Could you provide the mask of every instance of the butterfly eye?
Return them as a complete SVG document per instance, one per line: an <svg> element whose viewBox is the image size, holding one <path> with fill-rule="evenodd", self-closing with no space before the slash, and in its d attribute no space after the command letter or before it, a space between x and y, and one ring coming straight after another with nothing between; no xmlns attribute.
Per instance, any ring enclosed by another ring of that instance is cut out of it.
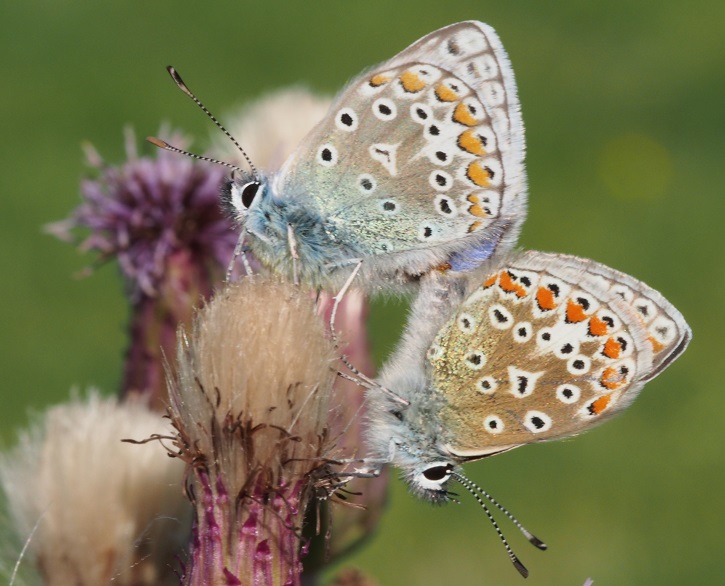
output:
<svg viewBox="0 0 725 586"><path fill-rule="evenodd" d="M244 208L248 209L252 204L259 190L261 183L257 181L252 181L243 186L241 190L241 201Z"/></svg>
<svg viewBox="0 0 725 586"><path fill-rule="evenodd" d="M429 468L425 469L422 473L425 478L430 481L437 482L442 480L449 476L452 469L453 468L451 464L446 464L444 465L436 465Z"/></svg>
<svg viewBox="0 0 725 586"><path fill-rule="evenodd" d="M394 416L397 420L402 421L403 421L403 415L401 411L395 410L394 411L390 411L390 414Z"/></svg>

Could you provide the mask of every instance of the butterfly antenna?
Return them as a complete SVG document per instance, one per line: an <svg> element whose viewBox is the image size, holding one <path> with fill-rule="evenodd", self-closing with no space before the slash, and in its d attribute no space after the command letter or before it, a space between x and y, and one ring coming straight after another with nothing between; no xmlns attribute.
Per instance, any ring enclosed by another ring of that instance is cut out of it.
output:
<svg viewBox="0 0 725 586"><path fill-rule="evenodd" d="M548 546L529 531L504 507L489 493L473 482L469 479L457 472L452 472L452 474L459 482L465 486L468 484L467 488L475 490L487 499L503 513L507 516L512 523L517 527L531 544L541 550L547 550Z"/></svg>
<svg viewBox="0 0 725 586"><path fill-rule="evenodd" d="M409 406L410 402L391 390L383 386L376 381L368 377L361 372L353 365L349 361L346 356L343 355L339 357L345 365L356 377L353 377L339 371L338 371L337 375L357 384L369 390L374 390L379 391L387 395L392 399L400 403L405 406Z"/></svg>
<svg viewBox="0 0 725 586"><path fill-rule="evenodd" d="M514 553L488 508L480 496L484 496L487 499L506 515L525 536L527 540L541 550L546 550L547 546L519 523L512 514L501 505L488 493L460 473L452 472L452 476L473 496L484 510L499 536L514 566L524 578L528 577L529 572Z"/></svg>
<svg viewBox="0 0 725 586"><path fill-rule="evenodd" d="M258 171L247 154L238 142L231 134L189 89L173 66L167 66L167 70L175 83L179 88L197 104L222 132L229 138L239 151L247 162L251 169L254 175L258 175Z"/></svg>
<svg viewBox="0 0 725 586"><path fill-rule="evenodd" d="M147 137L146 141L161 149L185 155L198 160L209 162L221 165L236 171L244 173L242 169L232 164L208 157L198 155L174 146L159 138L155 137Z"/></svg>

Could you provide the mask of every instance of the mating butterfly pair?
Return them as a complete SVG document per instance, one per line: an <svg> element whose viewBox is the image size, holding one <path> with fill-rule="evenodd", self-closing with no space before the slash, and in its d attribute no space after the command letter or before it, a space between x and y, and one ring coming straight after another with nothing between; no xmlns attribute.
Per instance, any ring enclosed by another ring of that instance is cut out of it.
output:
<svg viewBox="0 0 725 586"><path fill-rule="evenodd" d="M526 180L524 168L524 131L512 68L495 30L481 22L458 23L431 33L381 65L353 80L334 102L327 116L311 131L279 171L270 175L242 172L225 186L223 197L253 255L271 270L311 285L334 289L350 282L372 292L420 287L401 345L383 370L379 389L369 389L370 421L368 439L372 461L395 464L416 495L437 502L451 500L446 486L456 480L486 508L481 497L501 506L460 472L459 465L530 443L578 434L624 409L649 382L684 351L692 334L681 314L661 295L640 281L590 260L559 254L511 252L526 214ZM509 556L522 574L528 574L506 543ZM531 542L542 549L546 546L515 522ZM178 85L193 97L178 76L171 70ZM154 138L162 148L174 148Z"/></svg>

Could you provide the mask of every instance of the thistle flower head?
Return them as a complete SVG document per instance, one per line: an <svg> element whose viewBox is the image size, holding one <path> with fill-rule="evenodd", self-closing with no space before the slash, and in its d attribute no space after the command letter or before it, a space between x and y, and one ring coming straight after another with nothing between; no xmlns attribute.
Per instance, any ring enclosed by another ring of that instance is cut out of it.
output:
<svg viewBox="0 0 725 586"><path fill-rule="evenodd" d="M22 434L18 446L0 458L0 481L18 540L28 540L30 555L47 585L97 586L110 583L133 586L171 584L175 578L169 570L187 537L189 509L181 490L183 466L169 457L158 443L133 445L120 441L126 438L142 438L168 430L168 423L142 405L129 403L119 404L114 398L103 398L92 392L87 400L77 400L52 408L28 431Z"/></svg>
<svg viewBox="0 0 725 586"><path fill-rule="evenodd" d="M334 378L334 353L321 319L317 315L310 295L296 287L260 277L250 277L223 290L198 314L190 337L179 335L177 375L170 380L171 416L178 433L179 456L191 467L190 495L196 506L196 532L187 584L211 584L234 578L242 583L295 584L301 571L299 530L311 490L309 474L322 465L321 456L329 449L326 430L330 395Z"/></svg>
<svg viewBox="0 0 725 586"><path fill-rule="evenodd" d="M119 166L108 166L91 146L87 150L88 163L97 171L97 177L84 180L81 185L82 203L67 220L50 225L48 230L61 238L73 240L76 229L87 229L91 233L80 242L80 249L99 252L101 262L116 256L132 295L156 296L168 267L168 259L181 251L210 268L217 264L220 271L229 262L237 238L230 222L220 211L218 194L225 172L224 167L199 162L171 152L156 150L154 156L138 157L136 150L136 140L132 131L126 131L127 162ZM185 141L181 135L175 134L167 139L176 146L184 146ZM170 134L162 130L161 135Z"/></svg>

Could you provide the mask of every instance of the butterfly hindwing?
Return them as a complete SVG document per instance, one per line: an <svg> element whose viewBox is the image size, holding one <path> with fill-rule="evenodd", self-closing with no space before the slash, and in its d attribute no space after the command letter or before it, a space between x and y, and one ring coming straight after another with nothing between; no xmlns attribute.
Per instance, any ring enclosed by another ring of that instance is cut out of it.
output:
<svg viewBox="0 0 725 586"><path fill-rule="evenodd" d="M594 262L570 256L528 252L504 262L478 278L478 284L439 333L428 354L428 367L434 388L446 398L442 418L451 430L450 450L457 455L473 457L532 442L550 440L582 432L625 408L632 402L642 387L685 349L691 333L680 313L655 290L631 277ZM641 305L650 311L649 322L642 318Z"/></svg>

